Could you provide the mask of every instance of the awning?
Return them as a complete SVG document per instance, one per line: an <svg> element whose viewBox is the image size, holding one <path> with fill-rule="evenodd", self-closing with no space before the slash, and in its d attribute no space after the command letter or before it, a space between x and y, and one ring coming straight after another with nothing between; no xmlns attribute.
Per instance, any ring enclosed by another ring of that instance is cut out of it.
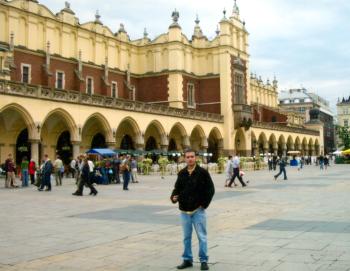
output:
<svg viewBox="0 0 350 271"><path fill-rule="evenodd" d="M98 155L105 157L111 157L117 154L114 151L110 149L91 149L85 153L89 154L93 154Z"/></svg>

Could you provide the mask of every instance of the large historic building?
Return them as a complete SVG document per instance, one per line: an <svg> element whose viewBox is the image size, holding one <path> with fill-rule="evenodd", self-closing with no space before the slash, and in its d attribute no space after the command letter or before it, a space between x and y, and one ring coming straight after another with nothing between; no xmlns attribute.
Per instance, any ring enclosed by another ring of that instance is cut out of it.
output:
<svg viewBox="0 0 350 271"><path fill-rule="evenodd" d="M179 12L174 10L168 32L150 41L146 31L143 38L131 41L122 23L116 33L104 25L98 13L92 22L80 23L69 3L57 14L34 0L20 0L6 1L0 0L0 162L4 161L8 153L14 153L18 162L24 154L37 160L46 152L52 157L57 153L65 157L75 156L93 147L108 147L116 149L176 150L180 151L188 147L213 153L215 158L220 154L236 153L248 155L270 152L284 154L289 150L301 150L304 154L317 155L323 148L323 129L317 125L304 126L298 116L281 113L277 107L277 81L263 83L261 79L249 74L248 33L239 15L239 9L235 1L231 15L224 14L215 38L210 40L203 34L197 17L193 35L190 40L183 34L179 22Z"/></svg>
<svg viewBox="0 0 350 271"><path fill-rule="evenodd" d="M300 116L304 117L306 122L310 121L310 116L309 112L313 109L319 109L319 119L322 124L323 122L324 149L324 153L332 153L335 149L335 134L334 115L331 109L328 101L316 94L304 88L300 89L292 89L281 91L279 97L280 107L285 113L293 112Z"/></svg>

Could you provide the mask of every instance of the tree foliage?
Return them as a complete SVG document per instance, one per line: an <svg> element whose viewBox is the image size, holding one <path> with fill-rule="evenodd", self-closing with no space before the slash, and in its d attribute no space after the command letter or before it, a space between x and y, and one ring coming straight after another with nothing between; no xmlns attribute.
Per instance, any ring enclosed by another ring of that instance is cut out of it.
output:
<svg viewBox="0 0 350 271"><path fill-rule="evenodd" d="M337 133L339 137L340 141L341 139L342 147L345 149L343 150L350 149L350 131L349 127L347 127L337 126Z"/></svg>

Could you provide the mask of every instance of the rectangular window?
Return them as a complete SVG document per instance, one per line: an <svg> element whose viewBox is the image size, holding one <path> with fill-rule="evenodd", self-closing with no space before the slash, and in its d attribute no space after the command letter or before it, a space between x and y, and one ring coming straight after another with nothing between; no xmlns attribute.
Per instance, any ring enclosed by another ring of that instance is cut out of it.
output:
<svg viewBox="0 0 350 271"><path fill-rule="evenodd" d="M348 127L348 120L344 120L344 127Z"/></svg>
<svg viewBox="0 0 350 271"><path fill-rule="evenodd" d="M245 104L244 90L245 88L244 78L244 74L241 72L235 72L234 79L234 83L235 99L235 103L238 104Z"/></svg>
<svg viewBox="0 0 350 271"><path fill-rule="evenodd" d="M195 108L195 91L194 84L189 83L188 85L187 83L187 106L193 108Z"/></svg>
<svg viewBox="0 0 350 271"><path fill-rule="evenodd" d="M56 88L59 89L64 89L65 87L65 73L60 71L57 71L56 74Z"/></svg>
<svg viewBox="0 0 350 271"><path fill-rule="evenodd" d="M88 95L92 95L94 92L94 85L93 78L91 77L87 77L86 80L86 92Z"/></svg>
<svg viewBox="0 0 350 271"><path fill-rule="evenodd" d="M22 64L21 67L21 82L23 83L27 83L28 85L31 81L31 65L27 64Z"/></svg>
<svg viewBox="0 0 350 271"><path fill-rule="evenodd" d="M118 86L117 82L114 82L113 80L111 87L111 94L112 98L117 98L118 96Z"/></svg>

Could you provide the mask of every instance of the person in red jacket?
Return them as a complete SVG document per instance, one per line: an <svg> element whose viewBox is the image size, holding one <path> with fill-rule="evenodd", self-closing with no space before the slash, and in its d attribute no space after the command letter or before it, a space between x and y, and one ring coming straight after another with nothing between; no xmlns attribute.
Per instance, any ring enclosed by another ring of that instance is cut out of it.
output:
<svg viewBox="0 0 350 271"><path fill-rule="evenodd" d="M29 173L32 186L35 182L35 179L36 165L35 161L32 158L29 164Z"/></svg>

